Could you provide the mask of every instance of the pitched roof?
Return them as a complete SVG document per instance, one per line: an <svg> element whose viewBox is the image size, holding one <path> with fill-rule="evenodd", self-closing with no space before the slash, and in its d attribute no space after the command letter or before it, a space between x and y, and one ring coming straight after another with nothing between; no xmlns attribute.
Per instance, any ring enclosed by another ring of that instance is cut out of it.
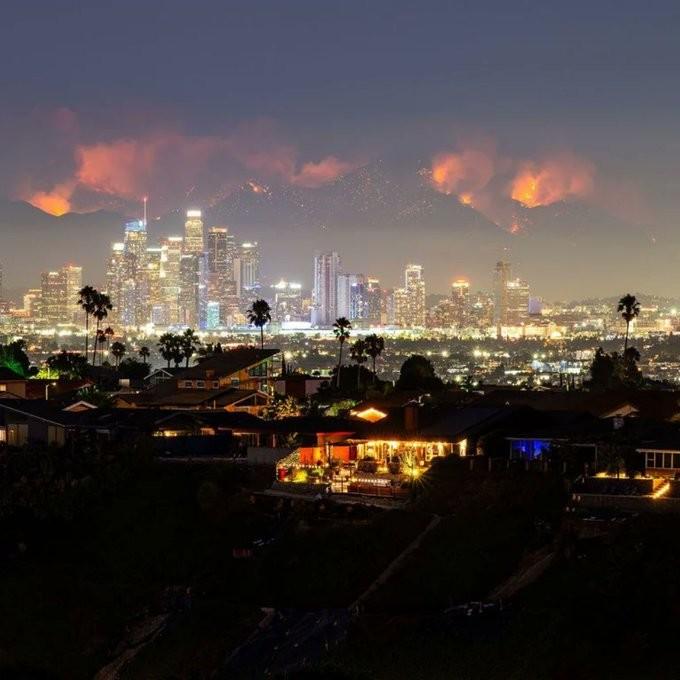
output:
<svg viewBox="0 0 680 680"><path fill-rule="evenodd" d="M194 407L204 404L209 406L222 407L237 403L256 394L265 395L257 390L248 390L236 388L227 388L211 390L199 389L178 389L173 385L167 386L163 384L156 389L135 393L119 394L118 398L124 402L141 406L153 406L185 408Z"/></svg>
<svg viewBox="0 0 680 680"><path fill-rule="evenodd" d="M206 359L195 366L185 369L175 375L178 380L187 379L202 379L206 377L206 371L212 371L218 376L228 376L258 364L265 360L274 356L279 353L279 349L260 349L252 347L239 347Z"/></svg>

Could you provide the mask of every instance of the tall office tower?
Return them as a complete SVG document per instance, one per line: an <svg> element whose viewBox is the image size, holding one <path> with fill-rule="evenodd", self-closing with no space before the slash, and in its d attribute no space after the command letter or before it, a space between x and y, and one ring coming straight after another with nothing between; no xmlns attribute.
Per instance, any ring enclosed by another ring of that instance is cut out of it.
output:
<svg viewBox="0 0 680 680"><path fill-rule="evenodd" d="M210 227L208 234L207 266L208 276L208 299L219 303L221 324L226 324L228 316L238 309L239 305L234 270L234 261L238 259L234 235L229 233L228 227Z"/></svg>
<svg viewBox="0 0 680 680"><path fill-rule="evenodd" d="M106 292L112 300L113 310L109 312L110 323L115 324L122 324L134 316L134 312L125 306L129 304L129 294L127 304L124 299L123 290L125 286L129 290L129 281L131 277L130 266L130 260L126 255L124 242L113 243L106 274Z"/></svg>
<svg viewBox="0 0 680 680"><path fill-rule="evenodd" d="M134 258L136 267L140 269L144 268L146 260L147 243L148 239L145 222L142 220L132 220L125 223L124 232L124 249L126 254L130 259Z"/></svg>
<svg viewBox="0 0 680 680"><path fill-rule="evenodd" d="M507 281L506 286L507 312L506 318L507 325L514 326L521 325L527 321L529 312L530 289L526 282L517 278Z"/></svg>
<svg viewBox="0 0 680 680"><path fill-rule="evenodd" d="M464 279L458 279L452 283L451 292L451 319L453 323L460 328L469 324L470 320L470 282Z"/></svg>
<svg viewBox="0 0 680 680"><path fill-rule="evenodd" d="M511 267L510 263L502 261L498 261L494 270L493 286L494 298L494 320L497 330L497 334L500 334L500 326L508 325L507 320L508 313L507 284L511 277Z"/></svg>
<svg viewBox="0 0 680 680"><path fill-rule="evenodd" d="M202 214L200 210L192 209L187 211L185 224L184 247L184 254L192 254L204 252L204 231L203 227Z"/></svg>
<svg viewBox="0 0 680 680"><path fill-rule="evenodd" d="M29 289L23 297L23 308L25 311L28 318L34 320L41 318L41 305L42 289Z"/></svg>
<svg viewBox="0 0 680 680"><path fill-rule="evenodd" d="M197 329L205 329L207 321L207 267L205 254L200 253L182 255L180 265L179 323Z"/></svg>
<svg viewBox="0 0 680 680"><path fill-rule="evenodd" d="M378 279L368 277L366 281L365 292L365 318L367 323L373 326L378 326L382 324L384 320L384 296Z"/></svg>
<svg viewBox="0 0 680 680"><path fill-rule="evenodd" d="M161 247L149 247L146 251L146 274L144 278L146 306L144 313L144 319L143 323L151 322L157 325L167 325L163 304L161 284L161 261L163 252Z"/></svg>
<svg viewBox="0 0 680 680"><path fill-rule="evenodd" d="M53 325L67 322L66 313L66 281L63 271L52 271L41 274L41 318L43 322Z"/></svg>
<svg viewBox="0 0 680 680"><path fill-rule="evenodd" d="M298 283L289 282L282 280L271 287L274 295L273 317L277 322L298 321L302 319L302 285Z"/></svg>
<svg viewBox="0 0 680 680"><path fill-rule="evenodd" d="M388 311L388 322L403 327L409 327L411 324L411 318L409 306L409 296L408 291L404 288L394 289L388 301L388 306L391 307Z"/></svg>
<svg viewBox="0 0 680 680"><path fill-rule="evenodd" d="M161 240L160 291L166 325L174 325L180 323L179 312L179 300L181 284L181 262L183 246L183 236L171 236Z"/></svg>
<svg viewBox="0 0 680 680"><path fill-rule="evenodd" d="M340 273L337 278L337 313L338 317L344 316L350 320L355 321L364 320L366 311L366 277L362 274L344 274Z"/></svg>
<svg viewBox="0 0 680 680"><path fill-rule="evenodd" d="M408 312L408 322L406 325L412 327L424 327L426 315L426 295L425 282L421 265L409 264L405 270L405 290L408 296L407 308Z"/></svg>
<svg viewBox="0 0 680 680"><path fill-rule="evenodd" d="M78 303L79 293L82 287L82 267L71 264L67 264L61 270L65 284L65 299L64 303L65 311L65 321L72 323L83 323L82 311Z"/></svg>
<svg viewBox="0 0 680 680"><path fill-rule="evenodd" d="M260 256L258 242L244 242L238 248L234 262L234 276L236 284L236 293L238 297L245 301L249 301L257 296L261 287L259 278Z"/></svg>
<svg viewBox="0 0 680 680"><path fill-rule="evenodd" d="M313 288L311 321L313 325L323 327L330 327L338 317L337 308L337 284L338 276L341 272L341 263L338 252L329 252L316 254L314 260L314 283Z"/></svg>

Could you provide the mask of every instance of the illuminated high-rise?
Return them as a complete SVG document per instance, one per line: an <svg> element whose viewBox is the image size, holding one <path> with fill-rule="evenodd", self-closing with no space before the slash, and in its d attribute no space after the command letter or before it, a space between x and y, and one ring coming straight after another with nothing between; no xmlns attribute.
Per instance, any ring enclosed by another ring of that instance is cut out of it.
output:
<svg viewBox="0 0 680 680"><path fill-rule="evenodd" d="M207 266L208 284L208 300L219 303L221 323L226 324L229 315L239 307L236 282L234 274L234 262L238 259L237 254L238 250L235 241L234 235L230 233L228 227L211 227L208 232Z"/></svg>
<svg viewBox="0 0 680 680"><path fill-rule="evenodd" d="M404 288L399 291L395 291L395 305L397 309L397 316L403 326L408 327L424 327L426 314L426 291L422 265L415 264L407 264L404 274Z"/></svg>
<svg viewBox="0 0 680 680"><path fill-rule="evenodd" d="M296 321L302 320L302 285L298 283L289 282L282 280L272 286L272 291L274 295L273 316L274 320L281 322Z"/></svg>
<svg viewBox="0 0 680 680"><path fill-rule="evenodd" d="M335 251L317 254L314 259L314 280L311 321L313 325L321 327L330 327L338 317L337 308L337 288L338 276L341 272L341 264L339 254Z"/></svg>
<svg viewBox="0 0 680 680"><path fill-rule="evenodd" d="M161 240L160 285L160 296L164 312L165 324L170 325L178 324L180 320L179 315L179 302L181 283L181 262L183 246L183 236L171 236Z"/></svg>
<svg viewBox="0 0 680 680"><path fill-rule="evenodd" d="M83 323L82 311L78 303L79 293L82 287L82 267L71 264L67 264L61 270L64 278L65 288L65 321L72 323Z"/></svg>
<svg viewBox="0 0 680 680"><path fill-rule="evenodd" d="M53 325L65 323L68 321L67 316L66 279L63 271L44 272L41 276L41 319L46 323Z"/></svg>
<svg viewBox="0 0 680 680"><path fill-rule="evenodd" d="M451 320L459 329L469 324L470 318L470 282L464 279L458 279L453 282L451 288Z"/></svg>
<svg viewBox="0 0 680 680"><path fill-rule="evenodd" d="M201 210L193 209L189 209L186 214L184 242L183 244L184 254L194 254L203 253L205 249L204 244L204 228Z"/></svg>
<svg viewBox="0 0 680 680"><path fill-rule="evenodd" d="M261 287L259 270L260 266L260 255L258 242L243 242L238 248L234 262L234 275L236 286L236 294L243 300L248 300L257 296Z"/></svg>

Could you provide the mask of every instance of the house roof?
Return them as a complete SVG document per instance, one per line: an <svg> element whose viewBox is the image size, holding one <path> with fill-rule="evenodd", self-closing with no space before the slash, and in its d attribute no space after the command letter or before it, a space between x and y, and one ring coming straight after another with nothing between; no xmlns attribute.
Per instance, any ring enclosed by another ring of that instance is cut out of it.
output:
<svg viewBox="0 0 680 680"><path fill-rule="evenodd" d="M6 413L21 415L64 427L76 426L80 419L81 413L65 411L44 400L31 399L33 400L14 400L0 401L0 409L6 410Z"/></svg>
<svg viewBox="0 0 680 680"><path fill-rule="evenodd" d="M205 404L221 408L235 404L255 395L265 395L257 390L248 390L236 388L226 388L213 390L197 389L178 389L173 385L161 384L155 389L132 394L124 394L118 395L119 400L142 407L147 406L158 406L184 408L196 407Z"/></svg>
<svg viewBox="0 0 680 680"><path fill-rule="evenodd" d="M0 366L0 380L5 381L24 381L27 379L18 373L9 368L4 366Z"/></svg>
<svg viewBox="0 0 680 680"><path fill-rule="evenodd" d="M617 390L605 392L566 391L537 391L496 388L481 397L474 403L481 405L502 406L529 406L537 410L587 412L598 417L607 417L629 404L640 417L648 417L664 421L680 414L680 391L646 390Z"/></svg>
<svg viewBox="0 0 680 680"><path fill-rule="evenodd" d="M260 349L252 347L238 347L204 360L199 363L176 374L177 380L188 379L205 379L207 371L213 371L215 376L228 376L258 364L280 353L278 349Z"/></svg>

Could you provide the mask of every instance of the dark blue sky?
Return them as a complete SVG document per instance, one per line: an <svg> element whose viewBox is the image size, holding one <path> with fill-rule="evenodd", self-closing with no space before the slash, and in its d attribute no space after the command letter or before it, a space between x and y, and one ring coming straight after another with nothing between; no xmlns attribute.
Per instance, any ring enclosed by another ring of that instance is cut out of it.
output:
<svg viewBox="0 0 680 680"><path fill-rule="evenodd" d="M4 1L0 26L0 186L6 197L29 199L35 204L81 210L105 207L127 210L148 192L160 212L181 206L186 191L207 200L228 193L249 177L307 187L319 186L366 162L383 157L398 172L414 174L439 154L482 145L495 148L494 190L508 201L512 179L523 166L566 151L592 167L594 186L570 196L592 202L668 241L680 253L680 241L675 239L680 163L680 2L520 2L291 1L255 2L153 0L136 1ZM496 206L482 211L496 220Z"/></svg>

